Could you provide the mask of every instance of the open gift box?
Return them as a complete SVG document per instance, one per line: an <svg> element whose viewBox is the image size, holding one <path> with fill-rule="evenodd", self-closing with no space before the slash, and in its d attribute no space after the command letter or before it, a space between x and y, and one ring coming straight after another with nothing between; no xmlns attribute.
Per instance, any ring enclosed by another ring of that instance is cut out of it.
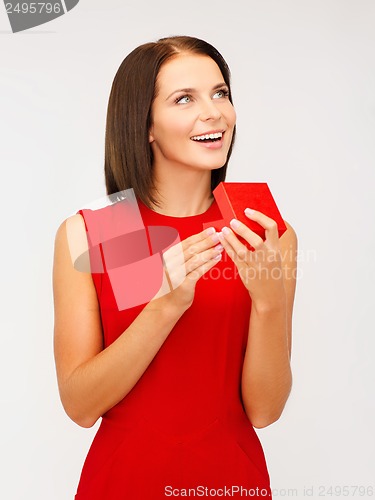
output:
<svg viewBox="0 0 375 500"><path fill-rule="evenodd" d="M223 226L231 227L230 220L235 218L242 222L263 239L265 241L265 229L258 223L245 215L244 210L248 207L261 212L277 222L279 238L287 229L285 223L281 216L267 183L220 182L218 186L213 190L213 194L220 210L223 219L214 221L203 223L203 229L213 227L219 232ZM248 242L234 231L239 240L251 251L254 249Z"/></svg>

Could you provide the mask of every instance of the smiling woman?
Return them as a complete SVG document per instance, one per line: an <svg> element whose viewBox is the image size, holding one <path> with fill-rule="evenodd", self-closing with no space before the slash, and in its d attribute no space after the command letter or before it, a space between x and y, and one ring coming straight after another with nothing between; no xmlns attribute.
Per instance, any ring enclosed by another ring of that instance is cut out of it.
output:
<svg viewBox="0 0 375 500"><path fill-rule="evenodd" d="M124 59L113 81L108 107L105 147L105 170L107 193L113 203L100 210L83 209L62 223L56 234L53 283L55 304L55 358L60 395L65 411L76 424L89 428L101 417L101 424L85 460L75 500L164 499L170 490L205 487L217 494L236 485L252 496L272 497L267 466L262 447L254 428L269 426L279 418L291 389L290 353L291 339L291 319L296 279L285 279L295 267L295 260L280 255L296 255L296 237L291 225L279 240L276 223L256 210L247 215L267 229L265 242L242 223L217 233L213 227L203 230L204 224L223 218L211 191L224 179L235 138L236 116L232 100L229 69L220 53L210 44L197 38L177 36L138 46ZM250 241L255 251L250 253L236 235ZM130 308L123 305L122 298L132 299ZM134 206L125 203L134 198Z"/></svg>
<svg viewBox="0 0 375 500"><path fill-rule="evenodd" d="M235 140L235 124L216 159L216 167L207 172L200 169L200 174L211 180L204 193L197 188L195 172L193 185L182 199L180 195L174 202L156 191L161 188L154 174L154 151L160 156L163 152L158 146L160 140L167 149L166 153L176 154L178 147L171 143L167 144L160 135L172 134L172 122L177 134L171 140L181 140L184 133L184 151L188 144L194 148L189 153L189 159L203 148L202 144L191 144L190 139L195 135L210 132L225 132L222 120L204 118L204 114L216 108L231 108L231 121L235 120L230 84L230 71L227 64L219 52L207 42L191 37L171 37L162 39L155 43L147 43L133 50L122 62L114 79L108 105L105 156L105 169L107 193L112 194L130 188L134 189L136 196L150 208L156 208L182 215L199 212L213 201L212 190L225 179L227 167ZM203 121L193 115L197 112L202 113ZM152 124L157 138L152 136Z"/></svg>

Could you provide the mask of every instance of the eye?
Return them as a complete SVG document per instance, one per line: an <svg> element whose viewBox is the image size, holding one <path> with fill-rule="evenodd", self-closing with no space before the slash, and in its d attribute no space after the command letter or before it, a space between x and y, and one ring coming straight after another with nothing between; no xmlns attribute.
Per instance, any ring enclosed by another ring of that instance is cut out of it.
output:
<svg viewBox="0 0 375 500"><path fill-rule="evenodd" d="M175 99L175 103L179 103L182 99L186 99L186 98L190 99L192 97L189 95L185 95L180 97L179 97Z"/></svg>
<svg viewBox="0 0 375 500"><path fill-rule="evenodd" d="M187 99L191 100L192 96L188 94L181 96L176 98L175 101L176 104L183 103L181 104L186 104L190 102L191 101L187 101L183 102L182 101L183 99ZM224 88L216 91L214 95L218 94L222 94L222 98L223 96L225 98L229 96L229 91L225 88Z"/></svg>
<svg viewBox="0 0 375 500"><path fill-rule="evenodd" d="M215 94L221 93L224 96L222 97L227 97L229 96L229 92L228 90L223 88L224 89L219 89Z"/></svg>

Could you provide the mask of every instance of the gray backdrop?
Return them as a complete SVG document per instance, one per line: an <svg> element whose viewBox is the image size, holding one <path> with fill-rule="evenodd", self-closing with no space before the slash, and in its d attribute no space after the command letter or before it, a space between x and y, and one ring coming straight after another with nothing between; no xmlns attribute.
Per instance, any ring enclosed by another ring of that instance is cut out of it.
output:
<svg viewBox="0 0 375 500"><path fill-rule="evenodd" d="M51 22L13 35L4 8L0 4L1 166L2 261L1 364L1 441L2 467L0 498L34 500L73 500L83 462L98 425L90 429L80 428L67 417L59 400L52 349L53 333L52 260L55 233L60 223L79 208L105 195L103 168L105 115L111 83L121 61L135 46L167 35L186 34L206 39L220 50L231 67L238 134L227 181L268 182L283 217L295 227L299 240L299 273L294 314L292 356L293 388L282 417L275 424L257 431L265 451L275 498L329 497L330 486L335 498L364 498L363 489L374 485L373 453L374 445L373 291L375 115L375 3L370 0L252 0L179 3L171 0L161 0L142 5L138 2L81 0L74 9ZM344 486L351 488L346 496Z"/></svg>

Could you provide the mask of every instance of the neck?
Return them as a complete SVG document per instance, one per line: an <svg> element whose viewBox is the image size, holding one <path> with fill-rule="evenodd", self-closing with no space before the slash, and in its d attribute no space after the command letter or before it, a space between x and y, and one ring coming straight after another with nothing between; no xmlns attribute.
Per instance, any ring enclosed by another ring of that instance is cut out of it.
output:
<svg viewBox="0 0 375 500"><path fill-rule="evenodd" d="M169 169L169 173L157 171L154 167L156 193L154 193L160 206L153 205L152 209L161 214L178 217L197 215L206 211L212 203L214 198L211 191L211 170L193 171L191 170L183 172L179 169Z"/></svg>

